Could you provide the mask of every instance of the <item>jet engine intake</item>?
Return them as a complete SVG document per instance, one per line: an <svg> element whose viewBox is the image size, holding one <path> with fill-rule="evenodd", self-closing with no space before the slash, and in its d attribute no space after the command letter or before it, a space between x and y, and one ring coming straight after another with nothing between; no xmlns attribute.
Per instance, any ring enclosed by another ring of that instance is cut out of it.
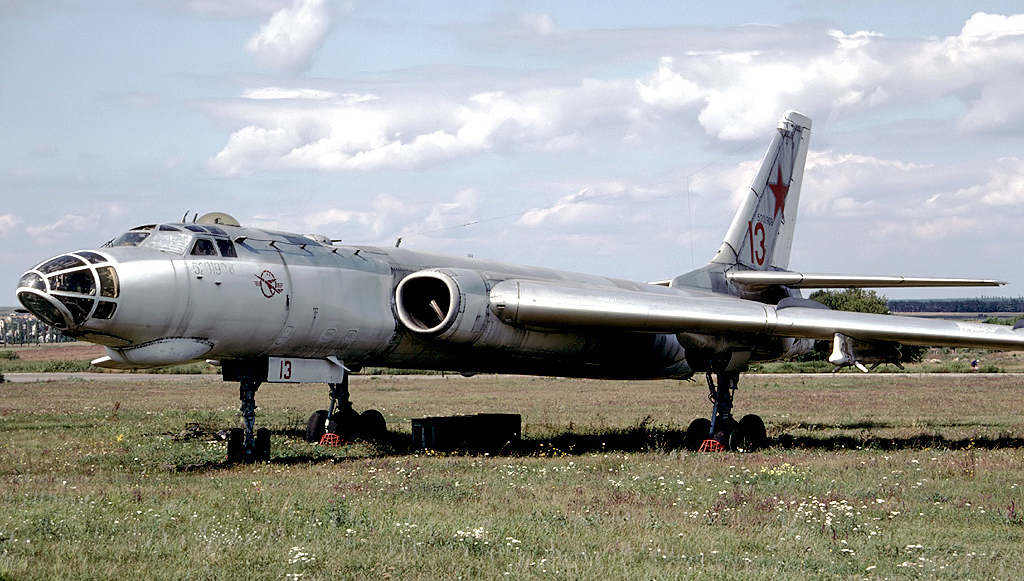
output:
<svg viewBox="0 0 1024 581"><path fill-rule="evenodd" d="M491 315L489 307L489 291L487 283L479 272L463 269L429 269L412 273L398 283L395 293L395 302L398 319L405 328L415 333L459 343L472 343L480 338Z"/></svg>

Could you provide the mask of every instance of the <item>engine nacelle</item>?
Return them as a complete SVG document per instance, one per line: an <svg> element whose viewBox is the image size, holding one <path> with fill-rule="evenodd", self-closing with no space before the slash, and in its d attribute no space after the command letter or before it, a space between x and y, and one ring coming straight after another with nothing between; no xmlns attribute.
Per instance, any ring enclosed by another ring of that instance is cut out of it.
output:
<svg viewBox="0 0 1024 581"><path fill-rule="evenodd" d="M868 372L867 364L871 364L873 369L883 363L891 363L902 369L900 344L892 342L866 342L857 340L845 335L836 333L833 340L833 349L828 361L834 365L836 370L848 366L855 366L863 372Z"/></svg>
<svg viewBox="0 0 1024 581"><path fill-rule="evenodd" d="M479 272L465 269L430 269L411 273L398 283L396 290L395 301L397 314L400 322L406 329L419 334L456 343L473 343L480 339L487 327L489 318L493 316L489 307L489 287Z"/></svg>

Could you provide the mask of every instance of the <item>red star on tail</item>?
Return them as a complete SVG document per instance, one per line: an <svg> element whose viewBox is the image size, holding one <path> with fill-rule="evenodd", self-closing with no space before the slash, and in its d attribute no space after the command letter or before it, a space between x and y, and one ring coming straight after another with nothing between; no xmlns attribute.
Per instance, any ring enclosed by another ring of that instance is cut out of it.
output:
<svg viewBox="0 0 1024 581"><path fill-rule="evenodd" d="M775 199L775 211L773 217L782 212L784 220L784 213L785 199L789 189L789 185L784 185L781 170L781 166L779 164L777 182L774 184L768 184L768 186L773 192Z"/></svg>

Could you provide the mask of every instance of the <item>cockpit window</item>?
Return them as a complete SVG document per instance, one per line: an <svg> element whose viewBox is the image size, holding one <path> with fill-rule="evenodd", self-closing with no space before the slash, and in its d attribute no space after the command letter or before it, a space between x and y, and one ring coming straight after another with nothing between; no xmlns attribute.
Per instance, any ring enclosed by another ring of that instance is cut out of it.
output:
<svg viewBox="0 0 1024 581"><path fill-rule="evenodd" d="M98 264L102 263L107 262L106 258L96 253L88 251L79 251L75 253L80 257L84 258L93 264Z"/></svg>
<svg viewBox="0 0 1024 581"><path fill-rule="evenodd" d="M116 309L116 303L104 301L100 301L97 306L95 311L92 317L99 319L111 319Z"/></svg>
<svg viewBox="0 0 1024 581"><path fill-rule="evenodd" d="M114 268L109 266L98 267L96 271L99 278L101 295L105 297L116 298L119 296L119 282Z"/></svg>
<svg viewBox="0 0 1024 581"><path fill-rule="evenodd" d="M154 233L147 242L145 246L177 255L182 255L188 249L192 239L192 235L184 232L168 232L167 231Z"/></svg>
<svg viewBox="0 0 1024 581"><path fill-rule="evenodd" d="M169 225L160 225L158 229L162 231L181 232L181 229L175 226Z"/></svg>
<svg viewBox="0 0 1024 581"><path fill-rule="evenodd" d="M207 233L207 230L203 227L198 225L190 224L185 226L186 229L193 232L202 233Z"/></svg>
<svg viewBox="0 0 1024 581"><path fill-rule="evenodd" d="M217 252L212 240L205 238L197 238L191 250L190 254L194 256L216 256Z"/></svg>
<svg viewBox="0 0 1024 581"><path fill-rule="evenodd" d="M115 247L122 246L137 246L143 242L151 233L144 231L130 231L123 234L111 242L111 246Z"/></svg>
<svg viewBox="0 0 1024 581"><path fill-rule="evenodd" d="M91 309L93 308L93 300L87 298L83 298L66 296L58 296L56 297L67 309L72 317L72 321L77 325L82 324L87 318Z"/></svg>
<svg viewBox="0 0 1024 581"><path fill-rule="evenodd" d="M222 256L227 257L238 257L233 243L231 240L223 239L217 239L216 242Z"/></svg>
<svg viewBox="0 0 1024 581"><path fill-rule="evenodd" d="M70 268L85 266L85 262L76 257L68 255L64 255L49 261L44 264L40 265L37 269L44 274L48 274Z"/></svg>
<svg viewBox="0 0 1024 581"><path fill-rule="evenodd" d="M94 295L96 291L95 280L90 269L83 269L66 272L49 277L49 285L52 290L88 295Z"/></svg>
<svg viewBox="0 0 1024 581"><path fill-rule="evenodd" d="M37 274L30 271L23 275L19 282L19 287L24 287L33 288L38 290L45 291L46 287L44 280Z"/></svg>

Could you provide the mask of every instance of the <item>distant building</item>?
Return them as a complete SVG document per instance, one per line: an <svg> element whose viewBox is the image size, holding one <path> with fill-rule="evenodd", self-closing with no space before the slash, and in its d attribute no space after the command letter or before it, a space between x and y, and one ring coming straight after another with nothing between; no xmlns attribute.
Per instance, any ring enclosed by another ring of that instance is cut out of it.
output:
<svg viewBox="0 0 1024 581"><path fill-rule="evenodd" d="M0 344L7 345L17 345L67 342L75 340L65 336L59 331L47 325L29 314L15 312L11 310L0 310Z"/></svg>

